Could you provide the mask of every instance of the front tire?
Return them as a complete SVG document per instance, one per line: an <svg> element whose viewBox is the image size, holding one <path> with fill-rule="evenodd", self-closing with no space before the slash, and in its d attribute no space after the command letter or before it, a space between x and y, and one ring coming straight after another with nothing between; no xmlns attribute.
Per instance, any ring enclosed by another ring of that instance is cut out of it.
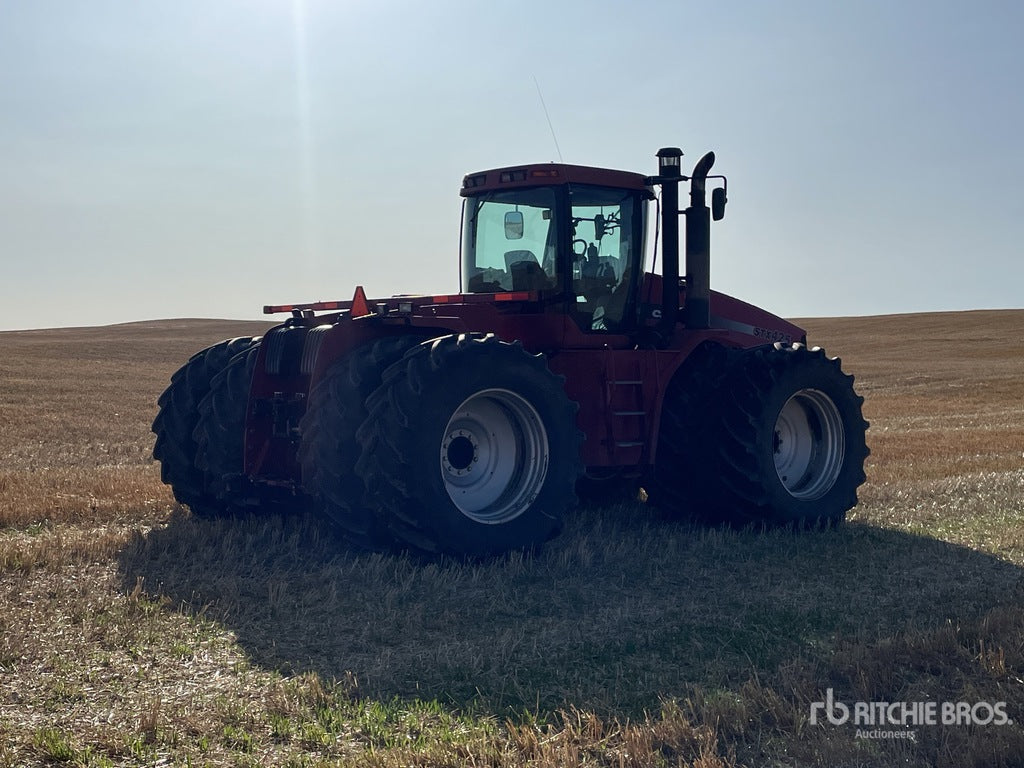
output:
<svg viewBox="0 0 1024 768"><path fill-rule="evenodd" d="M722 523L723 492L718 483L717 444L723 432L721 422L722 393L737 352L713 343L706 343L693 350L674 375L664 395L654 469L643 485L649 502L670 518L686 517L703 522Z"/></svg>
<svg viewBox="0 0 1024 768"><path fill-rule="evenodd" d="M753 350L740 358L728 390L729 395L722 412L725 437L718 451L722 462L722 481L733 499L734 512L740 522L804 526L832 525L844 521L846 512L857 504L857 489L865 481L864 462L869 453L865 437L868 424L862 417L863 400L853 389L853 376L842 373L839 358L827 358L822 348L807 349L803 344L776 345Z"/></svg>
<svg viewBox="0 0 1024 768"><path fill-rule="evenodd" d="M369 416L358 434L363 451L356 468L367 488L367 499L401 541L424 552L479 556L537 547L560 531L565 512L575 505L574 483L581 470L579 454L580 436L575 419L577 406L567 398L561 380L548 369L542 356L526 353L519 344L507 344L492 334L484 336L465 334L438 338L417 346L385 372L383 383L367 402Z"/></svg>
<svg viewBox="0 0 1024 768"><path fill-rule="evenodd" d="M862 416L863 399L853 390L853 377L842 373L839 358L828 359L820 348L808 349L803 344L776 345L746 350L728 350L711 344L697 349L669 385L664 406L654 475L648 489L650 498L661 508L713 522L808 527L839 524L857 501L857 488L865 481L864 462L869 452L864 438L868 425Z"/></svg>

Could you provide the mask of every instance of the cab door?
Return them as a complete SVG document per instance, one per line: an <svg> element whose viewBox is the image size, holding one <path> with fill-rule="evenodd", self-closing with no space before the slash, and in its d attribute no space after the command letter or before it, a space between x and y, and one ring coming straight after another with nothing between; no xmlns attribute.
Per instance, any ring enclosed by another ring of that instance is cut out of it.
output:
<svg viewBox="0 0 1024 768"><path fill-rule="evenodd" d="M569 234L570 248L568 273L570 298L570 315L583 333L612 334L631 333L637 326L637 282L641 274L644 249L644 195L640 191L583 185L571 185L569 189Z"/></svg>

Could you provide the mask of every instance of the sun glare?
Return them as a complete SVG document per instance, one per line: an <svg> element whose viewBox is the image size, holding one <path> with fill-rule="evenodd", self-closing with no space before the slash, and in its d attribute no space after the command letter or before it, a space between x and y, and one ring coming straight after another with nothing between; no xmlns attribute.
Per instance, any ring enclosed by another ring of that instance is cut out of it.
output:
<svg viewBox="0 0 1024 768"><path fill-rule="evenodd" d="M306 0L292 0L293 57L296 129L298 159L298 192L301 215L303 260L306 268L306 279L312 279L319 271L320 251L319 214L314 169L315 149L312 127L309 71L308 10Z"/></svg>

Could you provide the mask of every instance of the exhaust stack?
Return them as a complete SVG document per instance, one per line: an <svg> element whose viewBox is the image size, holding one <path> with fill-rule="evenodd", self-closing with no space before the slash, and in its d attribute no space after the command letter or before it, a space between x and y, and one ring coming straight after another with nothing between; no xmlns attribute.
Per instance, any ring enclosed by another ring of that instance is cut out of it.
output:
<svg viewBox="0 0 1024 768"><path fill-rule="evenodd" d="M710 327L710 234L711 212L706 203L706 182L708 174L715 161L714 152L708 152L697 163L690 178L691 187L689 208L684 212L686 217L686 296L684 321L688 329L705 329Z"/></svg>

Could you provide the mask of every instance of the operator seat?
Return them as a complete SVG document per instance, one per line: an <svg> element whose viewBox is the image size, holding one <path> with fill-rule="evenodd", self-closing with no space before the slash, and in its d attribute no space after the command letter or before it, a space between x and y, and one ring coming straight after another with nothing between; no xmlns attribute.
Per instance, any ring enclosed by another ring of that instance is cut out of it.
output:
<svg viewBox="0 0 1024 768"><path fill-rule="evenodd" d="M506 266L506 270L511 272L512 265L518 262L529 261L539 265L536 255L531 250L511 250L504 253L504 258Z"/></svg>
<svg viewBox="0 0 1024 768"><path fill-rule="evenodd" d="M505 252L504 257L507 269L512 278L512 291L531 291L542 290L552 287L547 275L541 267L535 254L528 250L514 250Z"/></svg>

